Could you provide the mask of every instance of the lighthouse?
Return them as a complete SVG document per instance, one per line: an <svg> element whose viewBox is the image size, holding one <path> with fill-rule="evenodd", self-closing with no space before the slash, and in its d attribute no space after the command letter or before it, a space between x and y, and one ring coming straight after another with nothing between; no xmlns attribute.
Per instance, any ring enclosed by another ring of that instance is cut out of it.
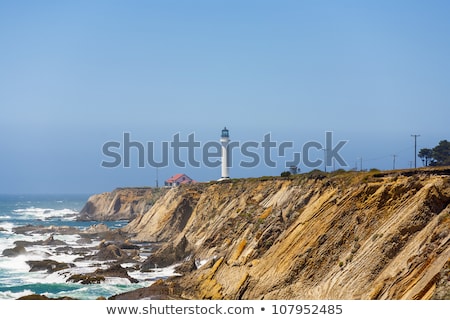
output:
<svg viewBox="0 0 450 320"><path fill-rule="evenodd" d="M227 151L228 153L228 149L227 149L229 141L229 131L225 126L222 131L220 140L222 147L222 156L221 173L221 177L218 181L230 179L229 177L228 156Z"/></svg>

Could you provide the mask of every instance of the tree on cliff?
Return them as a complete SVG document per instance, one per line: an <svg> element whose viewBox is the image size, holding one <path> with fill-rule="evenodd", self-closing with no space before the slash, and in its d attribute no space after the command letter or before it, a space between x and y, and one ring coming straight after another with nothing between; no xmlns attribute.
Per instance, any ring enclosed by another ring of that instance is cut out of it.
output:
<svg viewBox="0 0 450 320"><path fill-rule="evenodd" d="M437 146L433 148L433 156L435 164L432 165L450 165L450 142L446 140L441 140Z"/></svg>
<svg viewBox="0 0 450 320"><path fill-rule="evenodd" d="M432 149L427 148L423 148L419 151L418 155L419 159L420 157L422 161L424 166L428 166L431 163L432 159Z"/></svg>
<svg viewBox="0 0 450 320"><path fill-rule="evenodd" d="M424 148L419 151L418 155L423 161L425 166L441 166L450 165L450 142L446 140L441 140L437 146L432 149Z"/></svg>

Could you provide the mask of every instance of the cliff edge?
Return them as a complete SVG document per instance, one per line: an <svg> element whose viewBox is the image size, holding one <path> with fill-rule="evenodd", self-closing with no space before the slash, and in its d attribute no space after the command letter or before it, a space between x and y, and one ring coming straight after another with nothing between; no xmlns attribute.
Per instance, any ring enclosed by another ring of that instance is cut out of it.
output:
<svg viewBox="0 0 450 320"><path fill-rule="evenodd" d="M164 189L147 188L144 187L140 188L118 188L112 191L94 195L90 197L80 212L77 219L83 221L105 221L126 220L130 221L136 217L136 216L149 210L156 201L165 191Z"/></svg>
<svg viewBox="0 0 450 320"><path fill-rule="evenodd" d="M180 288L180 298L201 299L450 299L450 168L429 169L383 172L339 172L326 174L317 171L288 178L239 179L217 183L198 184L171 189L161 196L148 211L139 215L123 229L134 234L135 241L157 241L166 243L143 264L143 271L152 268L156 262L160 267L183 261L183 276L169 280Z"/></svg>

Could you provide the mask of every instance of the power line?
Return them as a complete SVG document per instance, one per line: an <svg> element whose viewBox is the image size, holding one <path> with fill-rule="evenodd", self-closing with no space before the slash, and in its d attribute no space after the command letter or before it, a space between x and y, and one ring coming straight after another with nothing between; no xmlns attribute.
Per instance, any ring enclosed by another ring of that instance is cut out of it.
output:
<svg viewBox="0 0 450 320"><path fill-rule="evenodd" d="M392 155L391 154L387 154L385 155L373 158L365 159L364 158L365 162L370 162L377 161L392 157ZM412 148L413 147L408 147L401 150L392 150L395 151L397 155L405 153L406 151L410 151Z"/></svg>

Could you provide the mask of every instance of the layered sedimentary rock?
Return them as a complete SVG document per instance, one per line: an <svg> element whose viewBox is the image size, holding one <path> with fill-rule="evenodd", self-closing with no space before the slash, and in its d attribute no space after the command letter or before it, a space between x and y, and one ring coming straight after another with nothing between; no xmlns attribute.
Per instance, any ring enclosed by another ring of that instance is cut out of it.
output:
<svg viewBox="0 0 450 320"><path fill-rule="evenodd" d="M118 188L110 192L106 192L101 194L97 194L90 197L78 216L78 220L96 221L133 220L138 214L146 212L165 191L165 189L145 188Z"/></svg>
<svg viewBox="0 0 450 320"><path fill-rule="evenodd" d="M357 173L349 172L326 174L318 172L288 178L242 179L219 183L209 183L184 186L169 190L145 213L140 215L123 230L135 234L135 241L155 241L167 243L149 259L150 264L165 260L165 264L189 260L194 261L197 267L188 269L182 277L170 280L175 281L180 297L195 299L419 299L449 297L450 225L450 170L446 168L429 170Z"/></svg>

